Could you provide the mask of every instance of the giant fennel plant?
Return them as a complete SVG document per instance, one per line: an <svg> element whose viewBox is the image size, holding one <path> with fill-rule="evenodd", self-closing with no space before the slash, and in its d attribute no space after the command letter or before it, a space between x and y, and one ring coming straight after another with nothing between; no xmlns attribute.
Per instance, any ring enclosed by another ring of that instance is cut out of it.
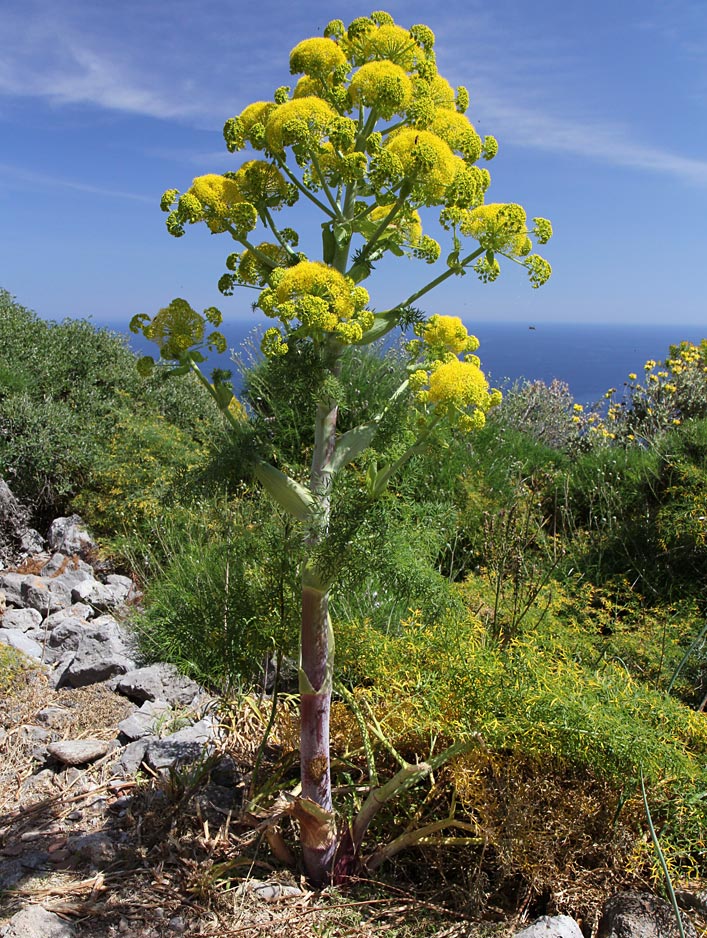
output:
<svg viewBox="0 0 707 938"><path fill-rule="evenodd" d="M365 831L379 806L431 768L429 764L403 767L396 777L373 792L352 826L337 825L331 795L329 725L334 665L334 638L329 613L329 595L337 571L321 561L327 541L334 539L331 505L334 478L373 444L386 411L364 424L337 433L341 359L348 347L371 343L400 326L412 328L407 378L392 396L397 409L405 401L414 439L404 453L380 468L370 459L367 477L368 498L381 497L391 479L433 434L473 431L483 426L487 411L500 401L500 393L490 389L475 352L479 344L456 316L436 315L426 318L413 304L437 286L472 269L484 283L498 278L501 257L525 267L534 288L549 278L551 265L533 250L533 240L544 245L553 232L547 219L528 221L521 205L486 202L490 172L478 163L495 157L498 143L492 136L482 138L466 115L470 96L464 87L453 88L437 70L432 31L424 24L402 29L386 12L375 12L346 26L338 19L327 25L323 37L304 39L290 53L290 73L300 76L294 88L278 87L271 101L256 101L225 123L224 136L229 152L253 151L233 172L198 176L184 193L170 188L161 199L169 233L180 238L189 225L204 223L212 233L228 235L238 246L228 257L218 288L227 296L241 286L259 291L254 305L274 322L261 339L264 356L288 356L297 345L310 344L325 376L317 392L313 453L308 485L261 458L254 473L278 505L301 522L306 559L302 571L301 660L299 674L301 721L301 794L289 806L299 820L305 871L316 884L335 878L355 864ZM195 371L236 431L244 415L223 372L208 381L200 369L206 348L225 349L220 312L212 307L199 314L183 299L176 299L154 316L137 315L130 326L158 344L162 359L172 362L177 372ZM436 275L389 309L374 312L365 283L384 254L414 258L431 265ZM301 198L315 206L321 216L321 255L314 259L298 250L299 234L277 218ZM423 227L423 222L440 228L446 251Z"/></svg>

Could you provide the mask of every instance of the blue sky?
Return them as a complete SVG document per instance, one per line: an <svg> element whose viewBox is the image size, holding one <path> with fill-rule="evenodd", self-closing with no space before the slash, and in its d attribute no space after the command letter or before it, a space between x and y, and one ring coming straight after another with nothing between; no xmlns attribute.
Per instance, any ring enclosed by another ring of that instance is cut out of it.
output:
<svg viewBox="0 0 707 938"><path fill-rule="evenodd" d="M136 312L153 313L175 296L184 296L195 306L218 305L229 319L250 318L251 293L222 298L215 286L233 242L195 225L180 241L167 235L157 201L165 188L186 189L195 175L238 168L245 156L227 154L220 134L224 120L291 80L288 70L288 51L302 38L318 35L331 17L349 21L372 10L362 3L268 0L248 4L235 0L122 0L118 3L77 0L1 0L0 21L0 285L45 317L83 316L125 322ZM454 84L466 84L471 93L470 117L480 131L497 136L501 152L489 166L493 179L489 201L516 201L554 222L556 236L543 250L555 270L549 284L532 291L522 270L507 264L498 283L483 286L473 275L453 280L425 301L426 311L464 315L465 320L580 321L705 324L707 225L707 4L702 0L561 0L424 3L395 1L383 5L402 26L425 22L436 32L439 70ZM403 260L366 281L375 306L382 308L424 283L430 268Z"/></svg>

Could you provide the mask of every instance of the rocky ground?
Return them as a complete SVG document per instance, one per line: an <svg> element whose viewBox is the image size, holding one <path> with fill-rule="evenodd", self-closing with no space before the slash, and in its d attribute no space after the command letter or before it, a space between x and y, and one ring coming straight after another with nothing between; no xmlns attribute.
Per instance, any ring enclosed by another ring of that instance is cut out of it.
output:
<svg viewBox="0 0 707 938"><path fill-rule="evenodd" d="M315 894L296 875L285 873L265 817L247 809L254 761L267 721L266 702L244 697L230 702L218 701L167 663L143 665L129 620L140 598L134 583L101 567L96 546L77 517L55 520L45 541L35 532L21 530L10 545L8 516L21 525L21 511L5 512L5 542L0 571L0 653L4 654L0 682L0 934L7 938L156 938L171 936L329 935L356 938L494 935L555 938L670 938L678 933L671 908L656 897L619 895L608 902L601 920L580 925L568 916L547 917L527 926L515 919L488 924L470 920L458 907L435 896L380 883L361 883L347 892L329 890ZM707 894L681 897L697 916L707 913ZM686 921L685 934L695 936L693 925Z"/></svg>

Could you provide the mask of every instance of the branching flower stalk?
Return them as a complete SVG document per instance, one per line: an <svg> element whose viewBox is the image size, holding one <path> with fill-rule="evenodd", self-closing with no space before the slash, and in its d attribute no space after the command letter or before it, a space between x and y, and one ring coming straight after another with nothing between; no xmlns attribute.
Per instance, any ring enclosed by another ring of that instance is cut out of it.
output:
<svg viewBox="0 0 707 938"><path fill-rule="evenodd" d="M532 250L532 239L544 245L553 233L549 221L537 217L530 227L521 205L484 202L491 174L477 162L494 158L498 147L494 137L481 138L466 114L470 97L463 86L454 90L437 71L433 33L427 26L399 27L387 13L376 12L345 25L338 19L328 24L322 37L302 40L290 53L290 72L299 77L295 88L279 87L271 101L256 101L225 123L224 136L229 152L253 151L236 171L197 177L183 194L172 188L162 198L169 233L180 238L188 226L204 222L213 234L227 234L240 247L228 256L218 287L228 297L240 286L259 290L256 306L273 322L260 343L264 356L286 358L293 344L308 342L320 363L324 376L316 402L313 455L308 481L293 479L262 457L254 473L275 502L302 524L307 558L303 566L300 683L301 707L301 793L291 807L300 822L305 871L315 884L328 882L339 865L334 860L346 840L357 854L367 822L355 823L356 837L338 827L332 802L329 753L329 716L334 668L334 634L329 614L329 596L337 572L321 569L317 559L334 537L330 528L334 478L350 463L359 463L374 442L384 413L340 435L337 429L342 358L350 347L370 343L415 321L415 336L408 344L408 378L392 397L408 400L407 417L413 440L406 452L382 468L366 455L368 497L379 498L413 455L431 439L446 433L473 432L484 425L486 412L500 401L500 392L490 390L475 353L478 343L456 316L422 316L411 304L450 278L474 270L483 283L497 279L502 257L524 265L535 288L550 277L550 265ZM215 371L211 382L200 372L207 349L225 350L220 311L211 308L200 314L179 298L153 316L136 315L130 326L155 342L176 373L195 372L235 431L248 414L235 398L225 373ZM369 306L369 292L362 284L373 273L373 263L388 253L433 264L434 276L402 302L377 315ZM274 223L274 213L293 206L301 194L323 214L321 260L297 252L298 233ZM451 250L443 261L441 243L424 231L436 210L442 231L451 234ZM396 792L425 775L426 765L403 767L390 792ZM471 250L461 250L464 238L472 242ZM147 371L153 359L142 359L141 367Z"/></svg>

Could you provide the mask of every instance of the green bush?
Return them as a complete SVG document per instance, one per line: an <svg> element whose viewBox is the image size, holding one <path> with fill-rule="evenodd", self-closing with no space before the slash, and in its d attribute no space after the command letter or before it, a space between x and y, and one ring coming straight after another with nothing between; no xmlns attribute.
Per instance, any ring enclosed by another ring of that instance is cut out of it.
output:
<svg viewBox="0 0 707 938"><path fill-rule="evenodd" d="M145 487L148 501L160 488L163 471L157 463L137 460L116 442L115 426L132 427L132 442L138 452L144 444L149 457L160 438L172 473L176 471L175 460L184 466L202 462L204 445L223 446L222 419L196 381L173 382L158 370L147 382L140 378L125 337L76 319L57 323L44 321L14 301L6 291L0 291L0 473L33 513L33 523L41 529L55 516L71 511L74 497L103 532L118 523L129 528L138 522L131 516L139 500L137 489ZM126 496L131 505L118 503Z"/></svg>
<svg viewBox="0 0 707 938"><path fill-rule="evenodd" d="M235 685L248 685L258 677L265 656L279 650L290 655L296 646L299 623L299 564L301 557L301 540L288 521L282 521L263 498L245 490L237 500L216 499L194 504L190 510L176 510L155 521L143 540L133 539L131 546L132 567L145 579L145 612L136 622L144 651L151 659L171 661L211 688L224 688Z"/></svg>

